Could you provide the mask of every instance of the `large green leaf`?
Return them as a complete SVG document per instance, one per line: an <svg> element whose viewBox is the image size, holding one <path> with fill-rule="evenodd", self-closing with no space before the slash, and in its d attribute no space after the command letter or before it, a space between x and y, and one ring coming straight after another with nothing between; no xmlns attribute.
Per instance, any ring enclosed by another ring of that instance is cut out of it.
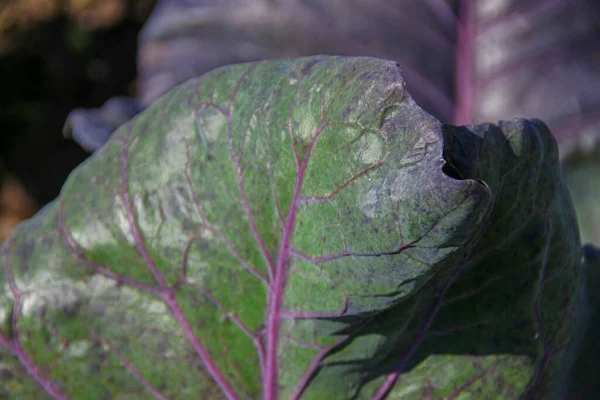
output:
<svg viewBox="0 0 600 400"><path fill-rule="evenodd" d="M532 398L553 399L567 387L575 343L569 342L585 323L586 299L578 294L584 279L577 226L568 194L560 181L556 143L546 126L537 120L519 120L465 127L444 126L420 109L408 94L396 63L370 58L321 57L223 67L179 86L117 131L106 145L71 175L58 200L20 228L2 249L0 311L0 395L10 399L217 399L221 398L308 399Z"/></svg>

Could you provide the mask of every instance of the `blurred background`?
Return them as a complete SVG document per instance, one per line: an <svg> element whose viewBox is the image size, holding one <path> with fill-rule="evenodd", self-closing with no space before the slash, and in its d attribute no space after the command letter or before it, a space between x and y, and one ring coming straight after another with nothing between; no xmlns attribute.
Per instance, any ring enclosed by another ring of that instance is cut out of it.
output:
<svg viewBox="0 0 600 400"><path fill-rule="evenodd" d="M155 1L115 0L67 0L0 0L0 243L6 238L18 222L33 215L39 207L54 199L71 170L89 155L76 143L63 137L62 129L69 112L77 107L97 107L113 95L135 95L137 36L154 5Z"/></svg>
<svg viewBox="0 0 600 400"><path fill-rule="evenodd" d="M56 197L69 172L109 138L112 131L177 84L221 65L256 60L318 54L367 55L399 61L412 96L424 109L445 123L458 124L492 121L518 116L540 118L550 125L558 141L565 179L571 189L584 242L600 243L600 21L600 1L591 0L158 0L0 0L0 243L5 239L19 222L32 216L39 208Z"/></svg>

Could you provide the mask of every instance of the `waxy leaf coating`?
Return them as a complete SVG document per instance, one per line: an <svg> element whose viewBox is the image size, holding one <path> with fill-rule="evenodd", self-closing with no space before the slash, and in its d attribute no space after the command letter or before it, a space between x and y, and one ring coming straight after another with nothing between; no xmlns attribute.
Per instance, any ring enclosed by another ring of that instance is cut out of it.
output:
<svg viewBox="0 0 600 400"><path fill-rule="evenodd" d="M547 127L538 120L517 120L466 127L444 126L417 106L407 92L397 64L379 59L319 56L285 61L270 61L220 68L177 87L119 129L104 147L71 174L58 199L25 225L3 246L0 267L0 398L17 399L375 399L483 399L557 399L568 385L576 344L569 339L584 326L585 299L578 289L584 280L578 231L568 193L560 182L557 146Z"/></svg>

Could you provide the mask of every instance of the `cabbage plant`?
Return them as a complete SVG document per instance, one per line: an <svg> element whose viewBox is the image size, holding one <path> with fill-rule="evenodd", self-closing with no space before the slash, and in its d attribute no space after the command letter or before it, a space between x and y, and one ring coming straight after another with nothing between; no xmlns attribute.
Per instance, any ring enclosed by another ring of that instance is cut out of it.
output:
<svg viewBox="0 0 600 400"><path fill-rule="evenodd" d="M176 87L116 131L104 146L71 174L58 199L17 230L0 250L0 399L268 399L575 399L587 390L577 382L598 363L586 357L585 334L597 299L591 284L598 282L599 254L591 246L582 251L570 194L561 181L557 144L547 126L539 120L519 119L467 126L444 125L413 102L397 63L376 58L318 56L288 60L267 61L222 67Z"/></svg>

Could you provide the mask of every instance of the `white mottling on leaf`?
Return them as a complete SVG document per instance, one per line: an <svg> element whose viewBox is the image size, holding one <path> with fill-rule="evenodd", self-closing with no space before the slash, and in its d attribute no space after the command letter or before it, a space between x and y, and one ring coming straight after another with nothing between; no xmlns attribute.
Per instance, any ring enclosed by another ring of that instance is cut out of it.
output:
<svg viewBox="0 0 600 400"><path fill-rule="evenodd" d="M251 117L249 123L249 131L251 132L255 130L258 122L257 114L255 112Z"/></svg>
<svg viewBox="0 0 600 400"><path fill-rule="evenodd" d="M121 207L117 207L113 215L116 224L119 228L123 235L126 240L126 243L133 245L136 242L131 231L131 226L128 219L125 209ZM86 232L82 232L82 238L91 236ZM118 238L122 240L124 238Z"/></svg>
<svg viewBox="0 0 600 400"><path fill-rule="evenodd" d="M89 289L91 293L100 292L104 292L113 289L116 285L116 281L105 277L101 275L94 275L89 281Z"/></svg>
<svg viewBox="0 0 600 400"><path fill-rule="evenodd" d="M392 172L392 177L393 181L390 187L390 197L394 203L409 198L411 193L413 194L419 191L414 187L423 183L414 178L415 171L412 169L400 169Z"/></svg>
<svg viewBox="0 0 600 400"><path fill-rule="evenodd" d="M164 303L160 300L156 300L148 295L136 289L128 287L122 287L120 290L120 300L118 306L120 308L124 306L133 314L137 314L141 312L145 313L146 317L151 319L154 326L158 326L166 329L167 330L173 325L173 321ZM108 307L113 307L117 304L109 304Z"/></svg>
<svg viewBox="0 0 600 400"><path fill-rule="evenodd" d="M92 343L88 341L84 340L75 341L70 343L65 352L65 356L68 358L81 358L85 356L92 347Z"/></svg>
<svg viewBox="0 0 600 400"><path fill-rule="evenodd" d="M163 314L163 315L168 313L168 311L165 303L161 302L151 302L148 304L147 311L148 313L159 314Z"/></svg>
<svg viewBox="0 0 600 400"><path fill-rule="evenodd" d="M205 276L207 275L208 267L209 267L208 263L204 261L193 260L188 260L188 264L187 275L186 277L188 282L194 284L201 284L204 280Z"/></svg>
<svg viewBox="0 0 600 400"><path fill-rule="evenodd" d="M208 240L212 240L214 237L214 235L212 231L208 229L202 229L200 233L200 237L203 239Z"/></svg>
<svg viewBox="0 0 600 400"><path fill-rule="evenodd" d="M380 139L371 135L363 135L359 141L359 149L356 154L355 158L366 164L372 164L378 161L380 161L383 154L383 144Z"/></svg>
<svg viewBox="0 0 600 400"><path fill-rule="evenodd" d="M377 187L373 187L359 199L359 207L364 214L370 218L372 218L375 216L377 209L381 203L381 188Z"/></svg>
<svg viewBox="0 0 600 400"><path fill-rule="evenodd" d="M85 284L62 279L64 280L54 281L36 281L38 285L31 285L30 289L23 290L24 294L21 311L23 316L29 316L38 312L46 308L55 309L68 309L77 305L85 295Z"/></svg>
<svg viewBox="0 0 600 400"><path fill-rule="evenodd" d="M135 288L124 286L117 286L117 282L101 275L96 275L89 280L86 295L89 299L91 310L96 310L101 315L125 311L128 313L138 314L142 313L148 316L161 326L167 327L173 323L171 318L164 303L160 300L155 299L148 294ZM113 301L118 297L118 302Z"/></svg>
<svg viewBox="0 0 600 400"><path fill-rule="evenodd" d="M257 135L254 151L256 157L261 160L268 159L267 148L265 144L264 138L259 135Z"/></svg>
<svg viewBox="0 0 600 400"><path fill-rule="evenodd" d="M111 204L113 221L108 221L101 219L90 218L83 221L71 221L67 218L67 224L70 231L69 234L72 240L84 249L103 247L109 247L121 244L125 244L134 245L134 240L123 202L118 196L114 200ZM118 229L110 226L111 222L115 224Z"/></svg>
<svg viewBox="0 0 600 400"><path fill-rule="evenodd" d="M425 140L421 137L413 148L408 150L404 155L400 161L398 166L404 166L408 165L413 164L421 160L425 155Z"/></svg>
<svg viewBox="0 0 600 400"><path fill-rule="evenodd" d="M427 154L427 146L435 143L439 140L436 132L432 131L428 131L421 135L413 147L408 149L399 162L400 167L413 164L423 159Z"/></svg>
<svg viewBox="0 0 600 400"><path fill-rule="evenodd" d="M11 306L7 303L9 302L3 302L1 306L0 307L0 329L10 324L9 317L10 319Z"/></svg>
<svg viewBox="0 0 600 400"><path fill-rule="evenodd" d="M295 130L295 136L303 141L308 142L312 141L316 131L317 127L317 123L316 119L313 115L305 114L299 118L299 126L297 130Z"/></svg>
<svg viewBox="0 0 600 400"><path fill-rule="evenodd" d="M207 110L196 112L196 121L199 134L208 142L212 143L216 141L221 134L228 121L225 116L219 112L214 110Z"/></svg>

